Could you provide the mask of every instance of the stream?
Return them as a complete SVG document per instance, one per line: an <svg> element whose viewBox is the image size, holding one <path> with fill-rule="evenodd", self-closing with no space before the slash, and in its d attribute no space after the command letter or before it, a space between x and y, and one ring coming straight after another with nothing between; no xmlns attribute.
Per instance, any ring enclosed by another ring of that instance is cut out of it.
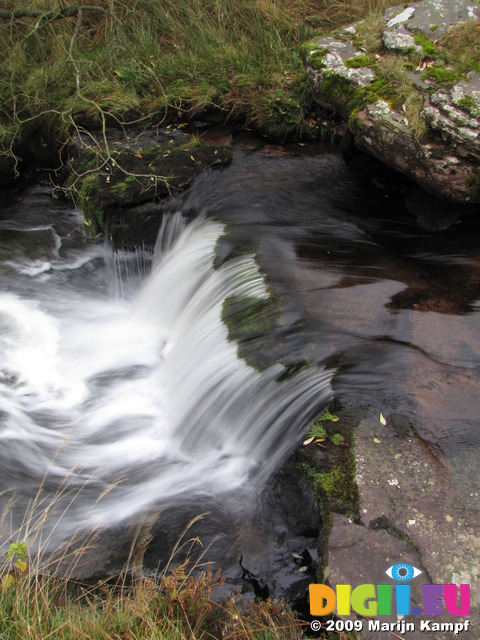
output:
<svg viewBox="0 0 480 640"><path fill-rule="evenodd" d="M315 554L316 514L304 514L304 525L293 522L304 509L290 475L282 482L293 491L288 506L272 494L272 480L304 438L312 422L335 397L348 406L363 406L369 413L405 416L425 444L454 470L468 508L478 510L479 477L480 277L479 222L467 215L447 230L432 231L408 213L400 186L371 160L346 163L334 149L319 147L250 146L238 140L231 167L208 171L166 208L155 251L113 252L104 239L85 243L82 216L65 201L53 198L45 184L2 192L0 211L0 488L5 541L25 520L25 513L44 530L45 546L56 546L74 533L95 529L117 532L159 514L162 522L151 564L170 551L188 520L208 511L199 530L233 586L240 583L238 556L252 571L260 565L274 592L281 595L281 572L289 589L298 567L278 569L282 558L303 547ZM265 318L243 331L242 345L231 339L221 313L231 299L265 304ZM297 500L295 518L285 515Z"/></svg>

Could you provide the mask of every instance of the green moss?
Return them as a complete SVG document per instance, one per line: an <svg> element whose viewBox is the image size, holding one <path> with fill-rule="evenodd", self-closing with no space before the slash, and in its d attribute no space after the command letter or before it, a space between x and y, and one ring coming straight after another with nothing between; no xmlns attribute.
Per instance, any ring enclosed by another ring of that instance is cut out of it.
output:
<svg viewBox="0 0 480 640"><path fill-rule="evenodd" d="M337 432L330 437L331 441L335 446L339 446L343 445L345 440L343 435L342 434Z"/></svg>
<svg viewBox="0 0 480 640"><path fill-rule="evenodd" d="M100 188L100 176L96 173L89 173L82 177L77 187L78 205L84 214L86 223L90 228L91 237L95 237L96 233L99 228L103 230L105 223L105 213L98 203L98 193Z"/></svg>
<svg viewBox="0 0 480 640"><path fill-rule="evenodd" d="M350 499L350 490L348 478L345 478L345 471L340 467L334 467L331 471L323 473L316 473L316 480L323 493L324 492L329 503L334 511L344 510L346 504L348 504Z"/></svg>
<svg viewBox="0 0 480 640"><path fill-rule="evenodd" d="M371 67L375 62L374 56L370 55L360 55L348 59L344 61L345 66L349 68L358 68Z"/></svg>
<svg viewBox="0 0 480 640"><path fill-rule="evenodd" d="M454 103L463 110L469 115L473 117L477 117L480 116L480 107L478 103L469 96L465 96Z"/></svg>
<svg viewBox="0 0 480 640"><path fill-rule="evenodd" d="M440 60L435 62L432 66L428 67L422 77L422 79L428 78L435 81L439 85L445 86L455 84L461 77L461 72L451 67L446 66L443 61Z"/></svg>
<svg viewBox="0 0 480 640"><path fill-rule="evenodd" d="M222 319L228 328L228 339L233 340L245 341L265 334L271 331L276 325L278 321L278 309L277 304L272 297L264 300L253 297L242 297L237 296L226 298L223 304L222 311Z"/></svg>
<svg viewBox="0 0 480 640"><path fill-rule="evenodd" d="M315 495L318 502L326 508L328 512L333 512L343 514L358 521L359 501L358 489L355 482L355 464L350 469L347 463L333 466L329 471L320 471L311 465L304 463L300 463L299 468L310 481L312 481Z"/></svg>
<svg viewBox="0 0 480 640"><path fill-rule="evenodd" d="M436 31L439 27L439 25L437 24L431 24L429 28L432 32Z"/></svg>
<svg viewBox="0 0 480 640"><path fill-rule="evenodd" d="M347 116L362 100L364 93L364 89L355 88L349 80L343 78L339 78L336 74L332 73L326 72L318 88L319 93L324 97L325 101L331 105L340 113Z"/></svg>
<svg viewBox="0 0 480 640"><path fill-rule="evenodd" d="M313 442L302 447L302 455L307 456L308 462L299 462L299 467L305 475L313 484L316 499L328 511L344 514L354 520L358 520L359 514L359 497L358 488L355 481L355 459L353 449L353 429L349 426L342 423L341 412L339 421L334 423L315 423L310 430L309 435L314 435L321 441L317 443ZM320 458L316 455L318 451Z"/></svg>
<svg viewBox="0 0 480 640"><path fill-rule="evenodd" d="M121 197L126 195L127 190L132 186L136 179L135 175L127 175L125 180L121 180L116 183L112 188L112 192L116 194Z"/></svg>
<svg viewBox="0 0 480 640"><path fill-rule="evenodd" d="M428 38L424 34L416 32L413 37L416 44L422 46L423 55L427 57L435 57L437 50L435 42Z"/></svg>
<svg viewBox="0 0 480 640"><path fill-rule="evenodd" d="M324 47L319 47L316 40L314 40L304 43L300 46L299 51L300 55L304 62L308 62L308 64L314 68L322 68L323 66L322 61L324 57L328 52L328 49Z"/></svg>
<svg viewBox="0 0 480 640"><path fill-rule="evenodd" d="M112 211L169 196L172 191L178 191L187 187L202 170L217 164L227 164L231 159L232 153L230 147L216 147L196 142L187 135L179 135L172 141L164 141L144 147L125 148L120 151L106 150L99 148L93 151L89 150L73 163L71 172L64 187L84 213L86 222L93 236L97 230L107 230L110 216Z"/></svg>

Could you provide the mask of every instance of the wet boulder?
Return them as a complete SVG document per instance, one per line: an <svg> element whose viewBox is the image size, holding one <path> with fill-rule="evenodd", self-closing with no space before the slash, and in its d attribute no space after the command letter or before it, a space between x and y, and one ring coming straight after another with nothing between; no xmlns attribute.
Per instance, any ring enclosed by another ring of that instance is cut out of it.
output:
<svg viewBox="0 0 480 640"><path fill-rule="evenodd" d="M199 174L207 169L227 164L231 161L232 153L229 145L204 143L198 136L188 134L178 127L170 126L162 129L137 132L110 131L103 141L101 136L93 137L95 144L79 139L72 148L64 189L83 212L86 226L92 236L101 231L106 232L115 247L132 247L154 244L160 224L163 210L162 204L176 194L188 187Z"/></svg>

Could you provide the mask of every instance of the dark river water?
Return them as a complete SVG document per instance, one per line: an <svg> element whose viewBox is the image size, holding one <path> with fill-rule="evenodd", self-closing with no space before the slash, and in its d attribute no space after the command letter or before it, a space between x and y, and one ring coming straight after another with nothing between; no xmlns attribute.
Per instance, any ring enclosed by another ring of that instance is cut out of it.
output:
<svg viewBox="0 0 480 640"><path fill-rule="evenodd" d="M4 517L4 529L19 527L24 511L36 513L56 542L83 528L130 525L152 511L166 509L177 533L183 515L218 509L210 533L236 529L269 480L303 439L312 421L333 398L371 413L404 416L433 452L469 478L465 500L478 509L480 333L479 329L480 261L479 224L467 215L445 231L430 231L407 211L402 186L370 161L345 162L335 150L294 146L285 150L269 146L254 150L238 141L231 166L203 174L166 212L155 252L113 253L100 237L94 244L84 241L82 216L64 201L53 199L47 186L33 185L21 191L2 191L0 209L0 490L3 503L16 499ZM230 340L221 315L225 300L274 301L267 331L248 328L239 353L262 365L259 371L237 356L238 342ZM256 534L243 532L246 547ZM301 370L295 375L287 374L292 364ZM244 551L237 539L235 553Z"/></svg>

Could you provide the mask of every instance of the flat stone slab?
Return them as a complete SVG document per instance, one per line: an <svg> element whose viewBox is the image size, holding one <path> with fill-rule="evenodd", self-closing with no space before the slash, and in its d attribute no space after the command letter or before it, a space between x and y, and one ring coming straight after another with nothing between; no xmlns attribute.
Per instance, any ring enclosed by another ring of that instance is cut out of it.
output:
<svg viewBox="0 0 480 640"><path fill-rule="evenodd" d="M356 481L360 494L360 523L356 524L341 516L335 515L329 541L328 568L328 580L332 585L345 583L353 586L364 583L383 584L390 582L384 572L395 563L408 563L422 571L423 575L412 581L412 605L422 606L421 584L471 584L471 599L470 628L461 633L461 637L476 640L480 637L480 594L477 587L480 576L480 509L478 493L473 486L470 499L464 498L468 487L458 481L458 474L454 466L440 457L414 432L405 418L393 414L387 416L385 425L376 417L359 418L355 436ZM404 620L415 623L415 631L399 635L409 639L452 640L452 631L420 631L421 616L411 615ZM435 617L435 622L459 622L464 620L446 613ZM388 633L380 633L375 639L392 638ZM347 419L355 420L355 411ZM394 622L394 616L382 620Z"/></svg>
<svg viewBox="0 0 480 640"><path fill-rule="evenodd" d="M412 32L419 32L429 38L437 39L445 34L449 27L456 24L480 17L480 7L470 0L425 0L421 2L410 3L407 8L402 5L387 9L386 16L389 20L386 30L404 28Z"/></svg>

